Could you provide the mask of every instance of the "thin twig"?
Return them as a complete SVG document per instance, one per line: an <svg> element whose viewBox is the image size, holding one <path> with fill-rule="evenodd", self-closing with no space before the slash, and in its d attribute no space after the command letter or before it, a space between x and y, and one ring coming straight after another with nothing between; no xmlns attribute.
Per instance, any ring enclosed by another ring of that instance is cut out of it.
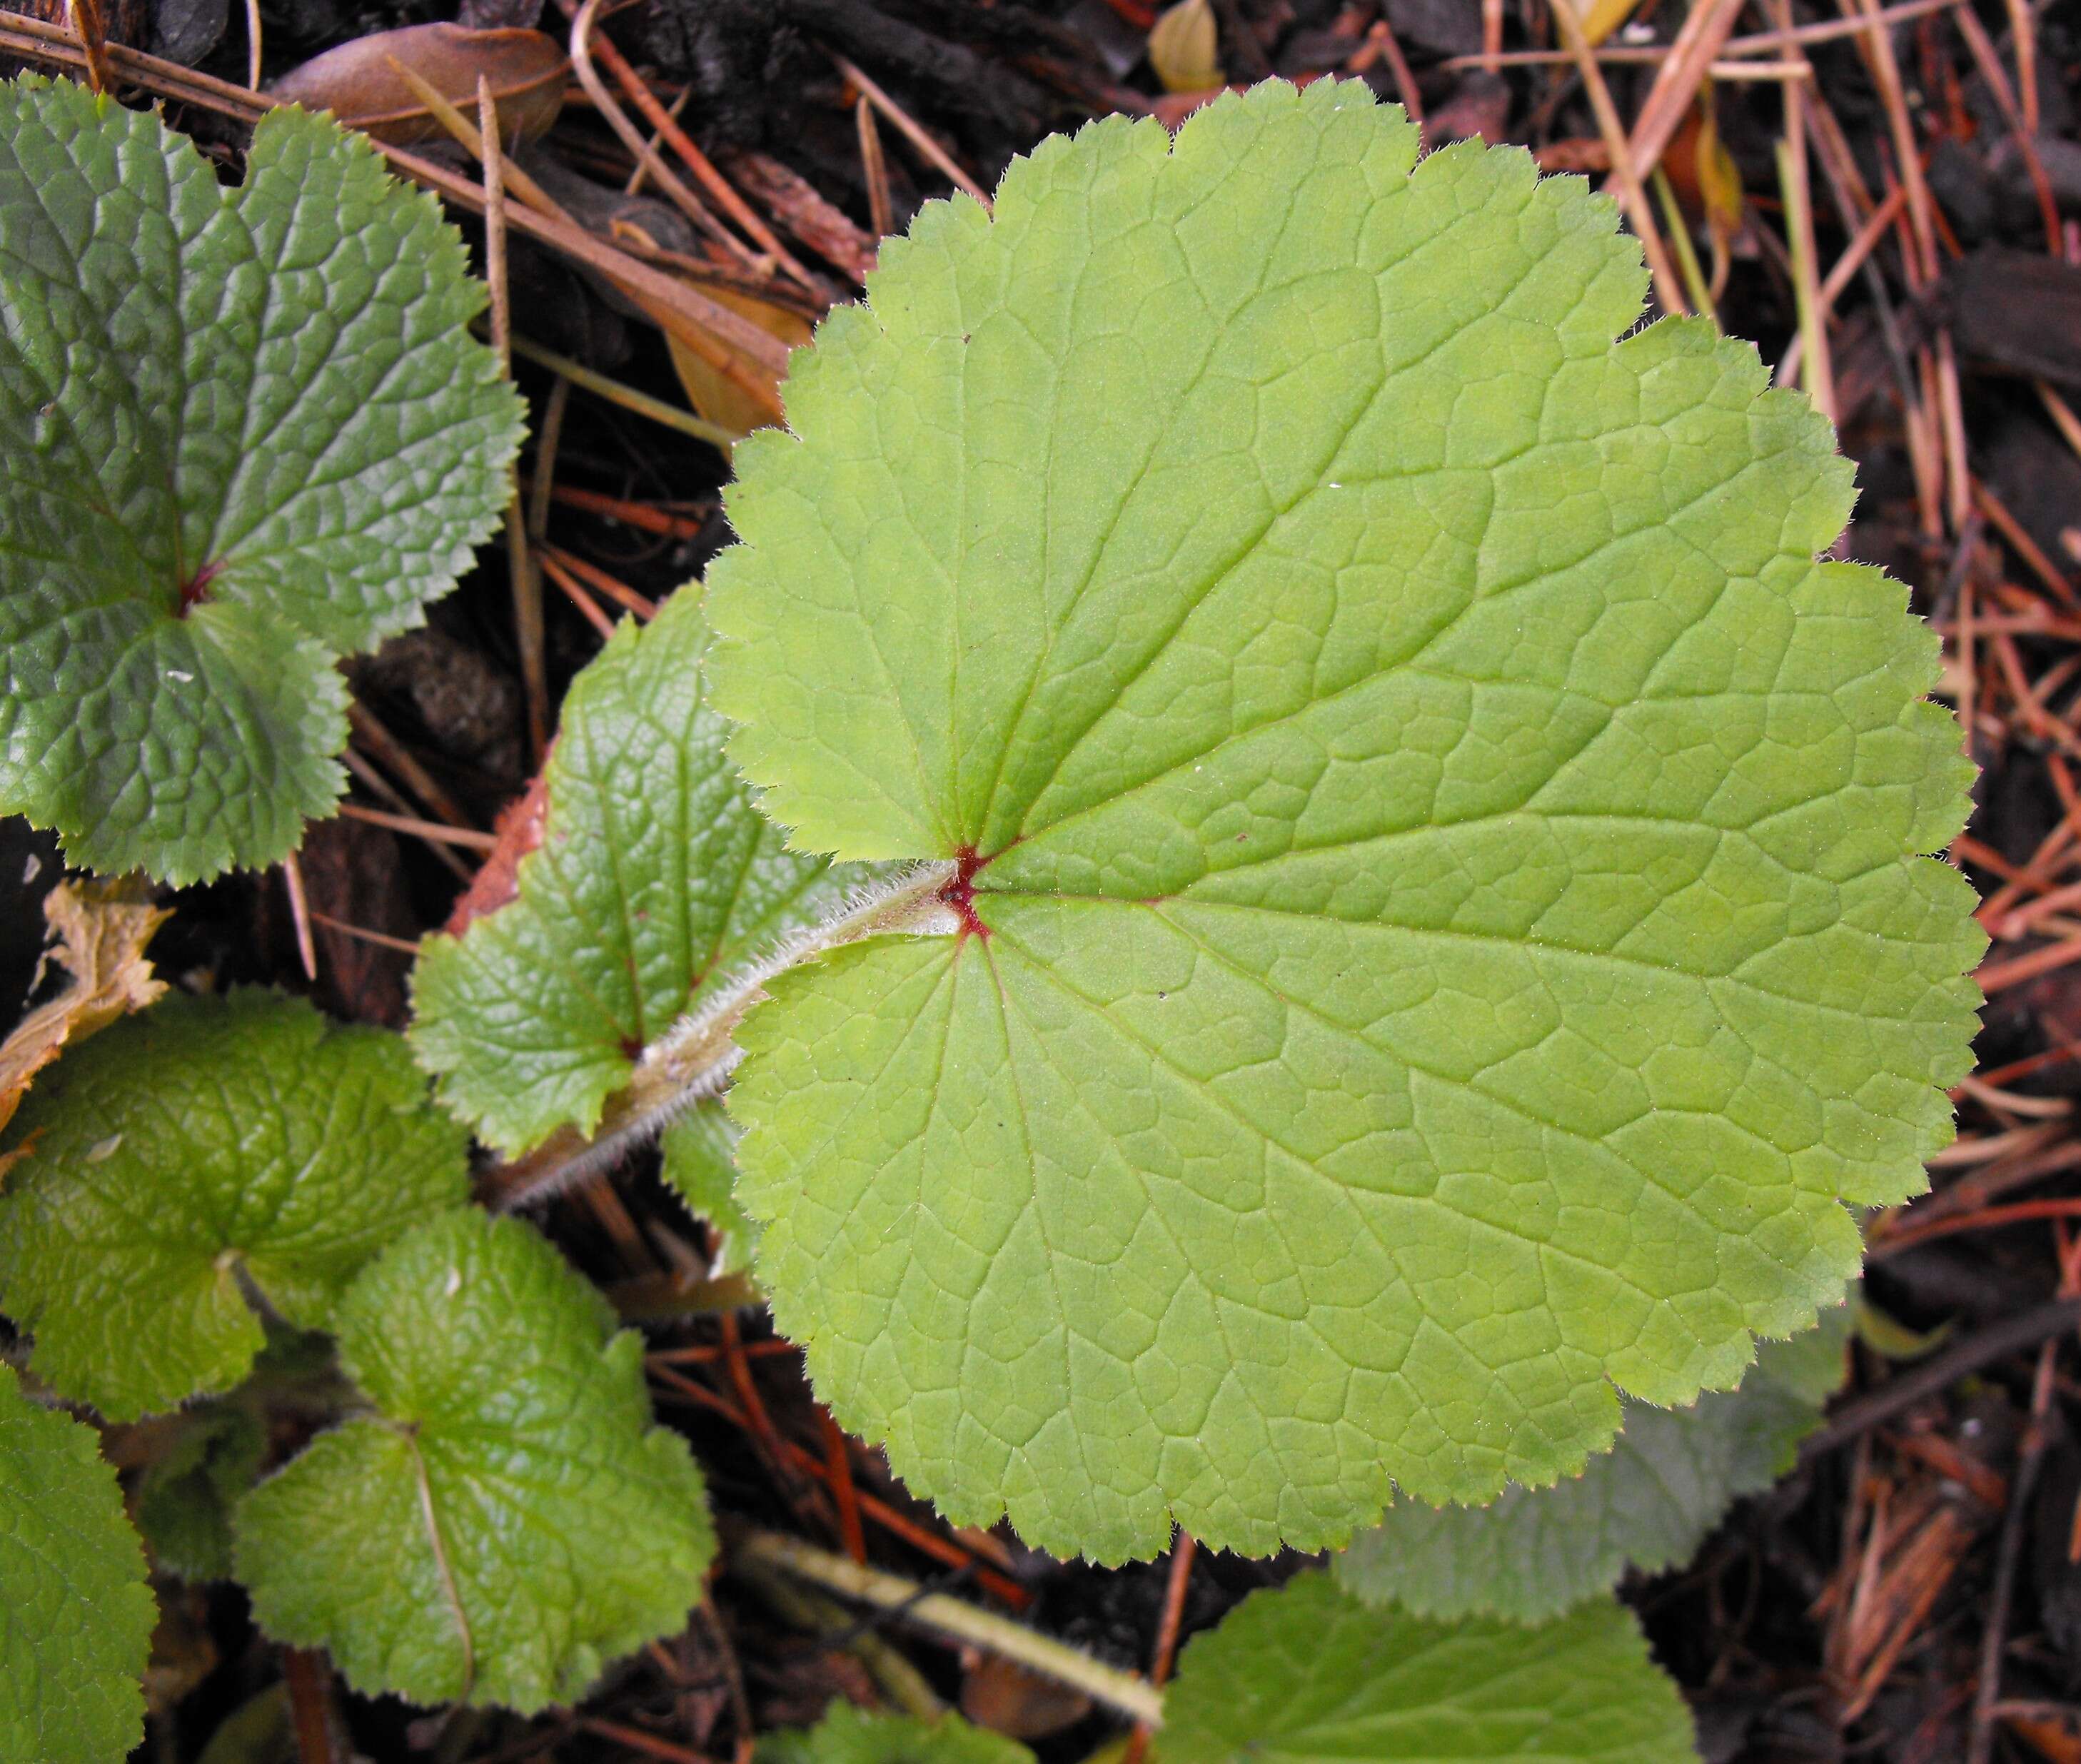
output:
<svg viewBox="0 0 2081 1764"><path fill-rule="evenodd" d="M315 983L317 977L316 951L310 926L310 916L299 863L293 851L285 855L281 863L301 964L306 979Z"/></svg>
<svg viewBox="0 0 2081 1764"><path fill-rule="evenodd" d="M648 167L651 159L648 157L634 166L623 187L624 195L633 196L640 194L648 178ZM666 109L666 115L676 121L692 95L692 85L683 85ZM650 144L653 155L665 140L662 132L654 132Z"/></svg>
<svg viewBox="0 0 2081 1764"><path fill-rule="evenodd" d="M818 1413L824 1443L826 1469L825 1480L833 1495L841 1539L849 1556L856 1563L865 1564L867 1556L856 1489L852 1475L847 1436L826 1409L819 1405ZM741 1345L729 1359L733 1372L743 1359Z"/></svg>
<svg viewBox="0 0 2081 1764"><path fill-rule="evenodd" d="M885 237L895 229L885 162L872 102L863 94L856 102L856 120L862 158L864 177L868 192L871 228L877 239Z"/></svg>
<svg viewBox="0 0 2081 1764"><path fill-rule="evenodd" d="M340 756L353 779L391 804L400 818L418 821L411 813L411 804L375 766L351 746ZM429 848L434 857L466 885L472 880L473 872L445 843L430 842ZM342 813L347 813L355 805L342 804Z"/></svg>
<svg viewBox="0 0 2081 1764"><path fill-rule="evenodd" d="M376 758L440 819L458 827L469 827L469 818L403 745L368 708L357 699L349 701L349 723L354 736L374 753Z"/></svg>
<svg viewBox="0 0 2081 1764"><path fill-rule="evenodd" d="M615 78L660 136L669 144L707 191L767 257L806 289L822 296L823 285L792 254L679 124L674 113L663 107L607 37L602 35L591 40L593 53Z"/></svg>
<svg viewBox="0 0 2081 1764"><path fill-rule="evenodd" d="M1159 1691L1167 1682L1175 1662L1191 1572L1197 1550L1195 1539L1180 1527L1176 1532L1166 1581L1166 1591L1152 1653L1149 1681ZM1154 1732L1146 1723L1137 1723L1123 1754L1122 1764L1142 1764Z"/></svg>
<svg viewBox="0 0 2081 1764"><path fill-rule="evenodd" d="M313 922L333 931L355 939L415 957L421 951L418 943L352 924L313 910L309 916Z"/></svg>
<svg viewBox="0 0 2081 1764"><path fill-rule="evenodd" d="M1609 153L1621 202L1642 246L1658 294L1666 311L1675 315L1688 314L1690 309L1667 256L1655 220L1645 195L1633 159L1632 147L1600 69L1593 58L1574 9L1576 0L1552 0L1552 11L1573 56Z"/></svg>
<svg viewBox="0 0 2081 1764"><path fill-rule="evenodd" d="M849 60L835 55L833 59L841 74L883 114L927 160L961 190L987 209L990 204L990 198L979 184L965 173L943 148L877 84Z"/></svg>
<svg viewBox="0 0 2081 1764"><path fill-rule="evenodd" d="M596 69L591 36L602 0L585 0L574 17L570 40L570 61L594 107L651 178L698 229L708 234L748 266L756 267L752 252L726 228L651 146L609 91Z"/></svg>
<svg viewBox="0 0 2081 1764"><path fill-rule="evenodd" d="M2039 96L2036 66L2036 19L2028 0L2007 0L2017 65L2017 85L2020 116L2025 132L2035 136L2040 126Z"/></svg>
<svg viewBox="0 0 2081 1764"><path fill-rule="evenodd" d="M1701 82L1730 33L1743 0L1695 0L1634 121L1624 168L1615 157L1607 194L1629 178L1637 183L1654 168L1695 102ZM1572 53L1581 35L1573 10L1577 0L1553 0L1557 16L1565 9L1570 15L1562 28ZM1584 42L1577 65L1596 65Z"/></svg>
<svg viewBox="0 0 2081 1764"><path fill-rule="evenodd" d="M1951 13L1952 22L1961 34L2011 131L2036 195L2049 254L2057 260L2063 257L2061 223L2056 197L2035 141L1992 43L1970 6L1961 6Z"/></svg>
<svg viewBox="0 0 2081 1764"><path fill-rule="evenodd" d="M705 1755L638 1728L597 1716L580 1716L576 1724L584 1731L607 1738L629 1749L670 1764L713 1764Z"/></svg>
<svg viewBox="0 0 2081 1764"><path fill-rule="evenodd" d="M565 376L555 376L536 433L532 481L528 488L528 531L531 540L538 548L545 543L563 424L569 404L571 383Z"/></svg>
<svg viewBox="0 0 2081 1764"><path fill-rule="evenodd" d="M549 712L544 622L539 576L532 567L516 473L509 471L509 493L504 513L507 561L517 650L523 690L529 754L538 768L548 748ZM490 292L490 338L502 373L511 380L512 353L512 325L507 264L503 138L489 78L480 73L477 82L477 149L483 179L486 275Z"/></svg>
<svg viewBox="0 0 2081 1764"><path fill-rule="evenodd" d="M410 815L376 809L350 801L339 804L339 813L343 817L359 821L435 842L488 852L496 846L495 835L471 829L452 827Z"/></svg>
<svg viewBox="0 0 2081 1764"><path fill-rule="evenodd" d="M1862 19L1818 23L1728 39L1719 52L1728 58L1774 55L1789 45L1826 43L1856 36L1869 27ZM1570 64L1574 58L1569 51L1535 49L1491 53L1486 47L1481 53L1448 57L1436 65L1440 71L1494 70L1509 66L1549 66ZM1654 65L1670 59L1675 45L1634 46L1605 44L1595 52L1599 62L1608 65ZM1878 15L1887 24L1902 23L1966 4L1968 0L1903 0ZM1716 64L1714 77L1722 77Z"/></svg>
<svg viewBox="0 0 2081 1764"><path fill-rule="evenodd" d="M611 640L614 633L614 622L554 556L546 552L538 560L542 569L578 611L604 641Z"/></svg>
<svg viewBox="0 0 2081 1764"><path fill-rule="evenodd" d="M545 551L575 578L645 622L657 616L658 603L629 588L597 565L559 548L547 547Z"/></svg>
<svg viewBox="0 0 2081 1764"><path fill-rule="evenodd" d="M1807 1438L1799 1448L1801 1461L1810 1461L1856 1440L1873 1428L1964 1378L2021 1350L2033 1347L2081 1324L2081 1297L2054 1300L1995 1322L1917 1367L1900 1374L1877 1389L1844 1405L1825 1426Z"/></svg>
<svg viewBox="0 0 2081 1764"><path fill-rule="evenodd" d="M2058 1341L2048 1338L2041 1347L2033 1386L2033 1397L2010 1489L1996 1559L1995 1573L1988 1604L1973 1704L1966 1764L1987 1764L1991 1757L2007 1623L2030 1510L2050 1436L2049 1414Z"/></svg>

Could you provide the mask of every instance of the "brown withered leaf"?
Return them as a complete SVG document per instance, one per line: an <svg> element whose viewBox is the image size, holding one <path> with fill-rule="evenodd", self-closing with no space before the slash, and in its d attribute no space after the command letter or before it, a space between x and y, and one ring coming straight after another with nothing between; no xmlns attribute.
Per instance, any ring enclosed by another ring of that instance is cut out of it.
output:
<svg viewBox="0 0 2081 1764"><path fill-rule="evenodd" d="M1086 1694L1028 1670L1002 1657L978 1651L966 1665L959 1699L962 1713L969 1721L1015 1739L1034 1740L1063 1731L1091 1713L1091 1700Z"/></svg>
<svg viewBox="0 0 2081 1764"><path fill-rule="evenodd" d="M73 978L64 992L28 1013L0 1044L0 1128L11 1119L36 1073L55 1059L68 1041L83 1039L129 1011L142 1009L156 1001L167 989L153 975L144 949L169 912L124 897L118 884L61 882L45 897L44 914L51 941L44 960L58 963Z"/></svg>
<svg viewBox="0 0 2081 1764"><path fill-rule="evenodd" d="M667 341L674 365L695 410L703 418L738 433L746 433L774 421L772 411L759 405L746 392L668 334ZM740 292L717 286L705 289L709 297L737 312L792 349L809 343L813 330L810 321L792 309Z"/></svg>
<svg viewBox="0 0 2081 1764"><path fill-rule="evenodd" d="M469 116L475 116L480 74L489 80L508 149L540 138L555 122L562 106L569 65L562 45L543 32L525 29L473 29L441 22L375 32L331 49L293 69L270 86L271 96L313 110L330 110L338 121L394 146L448 138L447 132L393 63L403 65Z"/></svg>

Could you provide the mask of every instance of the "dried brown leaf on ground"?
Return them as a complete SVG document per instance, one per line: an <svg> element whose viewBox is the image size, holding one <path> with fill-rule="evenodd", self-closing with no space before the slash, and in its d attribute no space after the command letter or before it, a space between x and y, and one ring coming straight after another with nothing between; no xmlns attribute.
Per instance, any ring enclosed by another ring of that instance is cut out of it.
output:
<svg viewBox="0 0 2081 1764"><path fill-rule="evenodd" d="M57 1058L65 1044L90 1035L127 1013L150 1006L167 989L155 976L144 951L155 930L171 915L165 909L126 897L121 884L61 882L45 897L44 911L50 942L43 960L55 961L74 977L63 992L28 1013L0 1044L0 1128L11 1119L37 1072Z"/></svg>
<svg viewBox="0 0 2081 1764"><path fill-rule="evenodd" d="M393 145L407 145L445 137L443 124L399 69L408 69L456 105L474 107L480 75L490 82L508 149L545 135L561 111L569 65L561 44L541 32L525 29L473 30L453 23L439 23L378 32L349 41L297 66L268 87L273 98L314 110L329 110L342 122Z"/></svg>
<svg viewBox="0 0 2081 1764"><path fill-rule="evenodd" d="M768 410L675 338L666 337L674 366L695 410L707 420L742 434L774 421ZM730 308L792 349L809 344L813 330L809 320L792 309L729 288L709 288L710 297Z"/></svg>

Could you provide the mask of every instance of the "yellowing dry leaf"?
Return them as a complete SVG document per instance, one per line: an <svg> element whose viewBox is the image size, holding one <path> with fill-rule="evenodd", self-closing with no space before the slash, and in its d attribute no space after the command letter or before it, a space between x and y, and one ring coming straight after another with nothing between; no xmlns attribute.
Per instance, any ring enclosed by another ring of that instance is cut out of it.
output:
<svg viewBox="0 0 2081 1764"><path fill-rule="evenodd" d="M30 1012L0 1045L0 1128L11 1120L36 1072L55 1059L66 1042L90 1035L126 1013L150 1006L167 989L155 976L143 952L153 932L170 915L162 909L121 897L116 888L104 885L61 882L48 895L44 907L51 943L44 960L55 960L74 977L63 993Z"/></svg>
<svg viewBox="0 0 2081 1764"><path fill-rule="evenodd" d="M1572 0L1582 35L1591 48L1599 45L1630 17L1639 4L1639 0Z"/></svg>
<svg viewBox="0 0 2081 1764"><path fill-rule="evenodd" d="M1168 93L1205 91L1224 85L1225 78L1219 60L1217 25L1209 0L1180 0L1158 17L1149 34L1147 54L1152 67Z"/></svg>
<svg viewBox="0 0 2081 1764"><path fill-rule="evenodd" d="M778 405L762 406L745 390L695 353L668 331L666 339L675 370L696 413L707 420L741 434L773 422ZM792 349L811 342L812 323L793 309L731 289L717 287L704 289L708 296L745 317Z"/></svg>

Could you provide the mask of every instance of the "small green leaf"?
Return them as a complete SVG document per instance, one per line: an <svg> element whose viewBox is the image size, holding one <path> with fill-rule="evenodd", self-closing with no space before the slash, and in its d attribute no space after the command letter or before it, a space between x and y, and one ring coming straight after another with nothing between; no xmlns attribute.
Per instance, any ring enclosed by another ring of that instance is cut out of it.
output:
<svg viewBox="0 0 2081 1764"><path fill-rule="evenodd" d="M1369 1603L1394 1602L1419 1615L1451 1618L1479 1613L1536 1623L1611 1588L1628 1569L1653 1572L1688 1560L1735 1498L1767 1488L1793 1463L1798 1442L1818 1425L1825 1398L1841 1381L1849 1310L1825 1312L1820 1328L1789 1342L1766 1342L1738 1392L1706 1393L1694 1407L1671 1411L1629 1401L1614 1451L1591 1459L1582 1476L1540 1490L1510 1487L1490 1506L1432 1508L1405 1497L1389 1509L1381 1526L1359 1536L1334 1564L1342 1585Z"/></svg>
<svg viewBox="0 0 2081 1764"><path fill-rule="evenodd" d="M1861 1250L1847 1210L1916 1192L1969 1060L1979 933L1964 879L1928 859L1961 825L1970 771L1953 720L1930 702L1938 646L1878 571L1819 561L1852 504L1851 468L1805 399L1772 388L1753 350L1692 321L1637 326L1646 276L1611 202L1473 141L1419 158L1418 131L1350 82L1220 98L1180 129L1109 118L1013 165L994 205L931 204L791 370L787 426L744 443L728 507L741 540L709 572L716 704L742 724L731 750L801 849L946 863L942 937L864 941L781 978L739 1030L740 1199L766 1225L758 1272L833 1411L959 1523L1011 1522L1042 1548L1111 1559L1161 1550L1175 1520L1205 1543L1247 1552L1340 1544L1402 1489L1437 1502L1573 1476L1616 1431L1619 1391L1664 1405L1737 1382L1758 1335L1791 1335L1836 1300Z"/></svg>
<svg viewBox="0 0 2081 1764"><path fill-rule="evenodd" d="M216 168L149 111L129 111L74 84L29 77L0 85L0 428L10 466L0 484L0 805L60 830L71 860L108 872L141 867L175 882L280 859L339 794L347 695L332 662L419 621L425 603L449 590L507 500L523 411L491 353L465 330L486 296L434 200L396 186L365 140L293 108L271 111L255 128L242 187L221 188Z"/></svg>
<svg viewBox="0 0 2081 1764"><path fill-rule="evenodd" d="M1478 1618L1446 1624L1364 1606L1341 1592L1328 1575L1313 1572L1251 1596L1212 1632L1196 1638L1185 1649L1154 1750L1155 1764L1437 1764L1538 1760L1540 1764L1672 1764L1696 1758L1691 1720L1675 1685L1654 1666L1633 1615L1607 1597L1536 1629Z"/></svg>
<svg viewBox="0 0 2081 1764"><path fill-rule="evenodd" d="M252 1484L265 1455L266 1436L258 1417L244 1407L222 1403L204 1405L182 1416L179 1431L170 1446L149 1464L137 1487L135 1516L160 1571L198 1582L227 1577L231 1573L231 1512L234 1505Z"/></svg>
<svg viewBox="0 0 2081 1764"><path fill-rule="evenodd" d="M509 1156L529 1150L562 1125L591 1133L608 1097L628 1084L641 1055L697 1001L701 987L835 905L862 872L786 852L724 753L725 722L707 703L701 662L710 638L696 594L674 596L648 628L627 621L571 687L549 771L542 843L519 863L516 899L473 921L460 937L429 936L414 972L413 1044L447 1103Z"/></svg>
<svg viewBox="0 0 2081 1764"><path fill-rule="evenodd" d="M735 1199L737 1131L718 1101L700 1102L668 1125L662 1136L662 1176L696 1215L708 1220L721 1241L715 1272L734 1271L749 1267L758 1242L759 1229Z"/></svg>
<svg viewBox="0 0 2081 1764"><path fill-rule="evenodd" d="M17 1764L121 1758L143 1739L144 1699L140 1685L157 1616L138 1539L126 1519L114 1469L101 1458L94 1430L63 1413L40 1407L23 1395L13 1368L0 1363L0 1758Z"/></svg>
<svg viewBox="0 0 2081 1764"><path fill-rule="evenodd" d="M235 1567L265 1630L292 1645L326 1647L356 1690L430 1703L459 1699L528 1711L577 1699L611 1661L682 1626L714 1552L702 1480L683 1438L651 1425L637 1334L616 1331L606 1301L528 1226L469 1209L415 1231L370 1266L338 1306L336 1326L341 1361L376 1412L337 1426L245 1499L236 1517Z"/></svg>
<svg viewBox="0 0 2081 1764"><path fill-rule="evenodd" d="M0 1307L36 1337L32 1365L57 1390L124 1420L237 1384L251 1367L263 1330L244 1290L248 1281L277 1314L298 1327L329 1328L333 1303L366 1262L406 1229L468 1199L467 1134L433 1107L401 1037L372 1027L330 1024L306 1002L255 989L221 998L171 997L72 1051L43 1076L10 1127L9 1141L33 1147L0 1193Z"/></svg>
<svg viewBox="0 0 2081 1764"><path fill-rule="evenodd" d="M843 1700L834 1700L817 1726L805 1729L782 1729L763 1737L756 1750L755 1764L1032 1764L1032 1754L1022 1745L949 1714L932 1723L892 1715L870 1714Z"/></svg>

